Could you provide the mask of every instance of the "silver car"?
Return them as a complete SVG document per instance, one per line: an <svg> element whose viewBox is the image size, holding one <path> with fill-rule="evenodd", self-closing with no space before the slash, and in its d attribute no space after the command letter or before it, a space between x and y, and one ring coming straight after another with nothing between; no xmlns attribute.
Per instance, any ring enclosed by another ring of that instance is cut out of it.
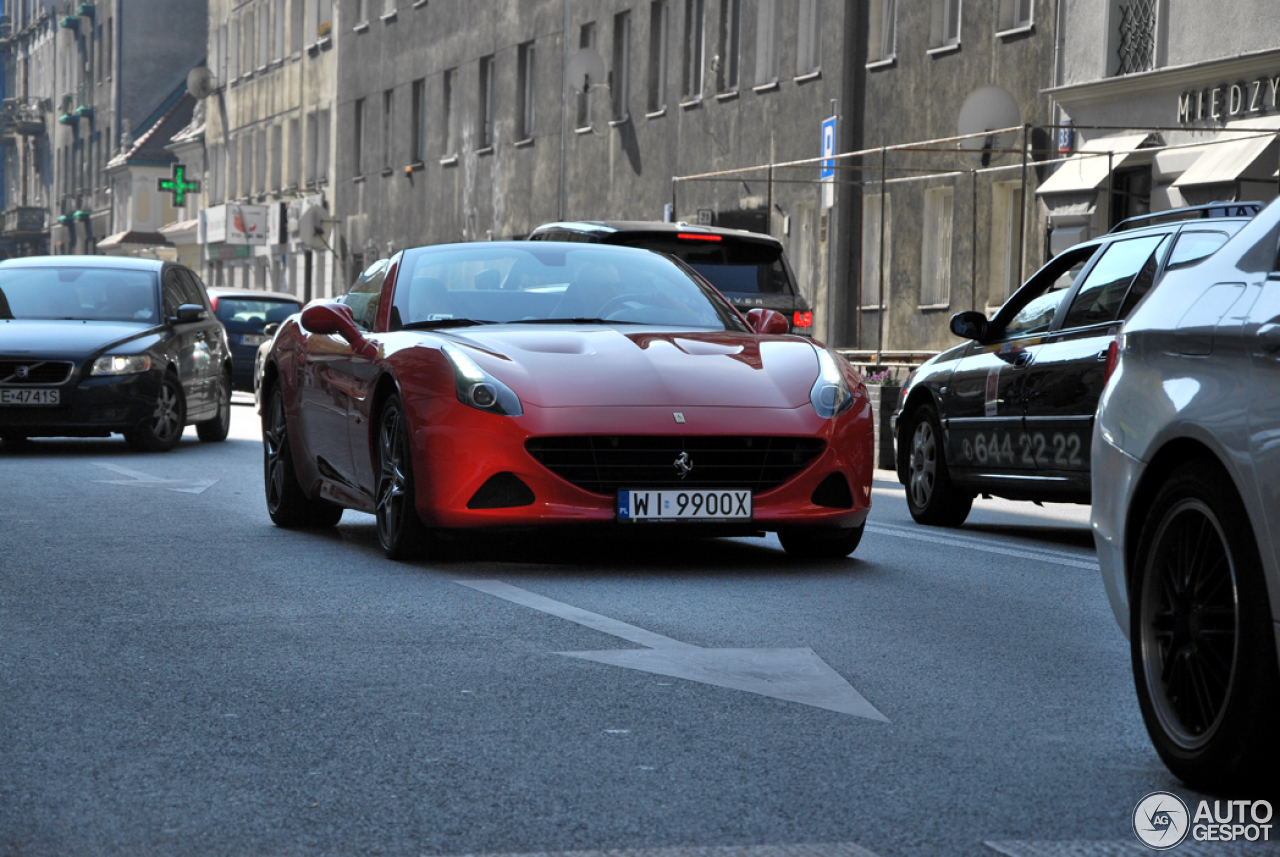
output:
<svg viewBox="0 0 1280 857"><path fill-rule="evenodd" d="M1108 379L1101 398L1092 441L1092 523L1105 585L1118 623L1129 637L1137 693L1147 730L1162 760L1186 785L1211 791L1274 787L1280 768L1280 514L1280 202L1271 204L1208 260L1169 274L1130 315L1105 356Z"/></svg>

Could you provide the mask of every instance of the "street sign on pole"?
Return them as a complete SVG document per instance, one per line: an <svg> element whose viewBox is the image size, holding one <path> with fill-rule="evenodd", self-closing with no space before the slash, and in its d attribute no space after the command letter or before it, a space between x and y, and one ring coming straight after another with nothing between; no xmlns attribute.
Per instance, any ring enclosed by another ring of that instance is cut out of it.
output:
<svg viewBox="0 0 1280 857"><path fill-rule="evenodd" d="M822 183L822 207L828 209L834 206L834 185L835 167L834 156L836 152L836 128L837 116L831 116L822 122L821 157L825 160L821 161L820 179Z"/></svg>

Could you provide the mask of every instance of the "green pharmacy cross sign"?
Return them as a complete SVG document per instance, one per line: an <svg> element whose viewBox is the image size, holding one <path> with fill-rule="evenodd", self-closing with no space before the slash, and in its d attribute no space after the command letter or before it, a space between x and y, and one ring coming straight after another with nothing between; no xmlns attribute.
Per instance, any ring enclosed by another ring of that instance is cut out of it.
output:
<svg viewBox="0 0 1280 857"><path fill-rule="evenodd" d="M184 203L186 193L198 194L200 190L200 181L185 181L185 166L176 163L173 167L173 175L171 179L161 179L158 183L159 189L164 192L171 192L174 198L173 203L174 207L181 207Z"/></svg>

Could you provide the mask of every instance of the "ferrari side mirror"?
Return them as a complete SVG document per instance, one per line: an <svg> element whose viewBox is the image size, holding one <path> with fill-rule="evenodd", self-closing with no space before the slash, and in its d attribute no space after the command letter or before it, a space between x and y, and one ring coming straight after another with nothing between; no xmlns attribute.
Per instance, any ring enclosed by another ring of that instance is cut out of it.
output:
<svg viewBox="0 0 1280 857"><path fill-rule="evenodd" d="M355 347L364 341L364 336L354 322L350 307L344 304L330 303L320 303L307 307L303 312L301 318L302 327L312 334L337 335Z"/></svg>
<svg viewBox="0 0 1280 857"><path fill-rule="evenodd" d="M762 308L750 309L746 316L748 323L757 334L786 334L789 328L786 318L776 311Z"/></svg>

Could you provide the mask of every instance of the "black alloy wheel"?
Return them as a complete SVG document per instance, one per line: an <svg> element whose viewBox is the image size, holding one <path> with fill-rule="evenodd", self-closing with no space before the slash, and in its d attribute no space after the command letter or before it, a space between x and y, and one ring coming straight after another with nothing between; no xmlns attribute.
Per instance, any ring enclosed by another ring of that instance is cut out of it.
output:
<svg viewBox="0 0 1280 857"><path fill-rule="evenodd" d="M905 437L908 444L908 477L906 495L909 510L914 520L921 524L954 527L964 523L972 507L974 495L956 488L951 481L945 458L945 440L937 414L932 405L922 404L912 412Z"/></svg>
<svg viewBox="0 0 1280 857"><path fill-rule="evenodd" d="M860 544L865 528L865 522L853 528L815 527L800 527L789 530L778 531L779 540L787 554L794 557L808 559L842 559L852 554Z"/></svg>
<svg viewBox="0 0 1280 857"><path fill-rule="evenodd" d="M296 476L289 439L283 393L277 384L269 389L267 406L263 417L264 482L267 508L273 523L283 528L334 527L341 518L344 508L321 498L309 498L304 494Z"/></svg>
<svg viewBox="0 0 1280 857"><path fill-rule="evenodd" d="M153 413L137 428L124 432L125 441L132 447L141 451L161 452L172 450L180 442L186 423L186 409L185 398L180 384L175 374L168 372L163 377Z"/></svg>
<svg viewBox="0 0 1280 857"><path fill-rule="evenodd" d="M1131 657L1142 714L1153 744L1169 769L1191 787L1205 789L1240 788L1274 776L1280 761L1280 742L1274 726L1280 716L1280 669L1277 665L1276 644L1260 557L1247 514L1225 471L1205 462L1194 462L1177 470L1159 490L1144 522L1132 574L1136 574L1131 602Z"/></svg>
<svg viewBox="0 0 1280 857"><path fill-rule="evenodd" d="M228 373L223 373L220 377L218 383L218 410L215 417L197 424L197 435L202 442L223 442L228 437L231 420L231 381Z"/></svg>
<svg viewBox="0 0 1280 857"><path fill-rule="evenodd" d="M426 551L430 537L417 512L412 456L407 420L401 399L393 394L383 405L377 429L375 452L377 476L375 515L379 540L388 558L395 560L419 559Z"/></svg>

